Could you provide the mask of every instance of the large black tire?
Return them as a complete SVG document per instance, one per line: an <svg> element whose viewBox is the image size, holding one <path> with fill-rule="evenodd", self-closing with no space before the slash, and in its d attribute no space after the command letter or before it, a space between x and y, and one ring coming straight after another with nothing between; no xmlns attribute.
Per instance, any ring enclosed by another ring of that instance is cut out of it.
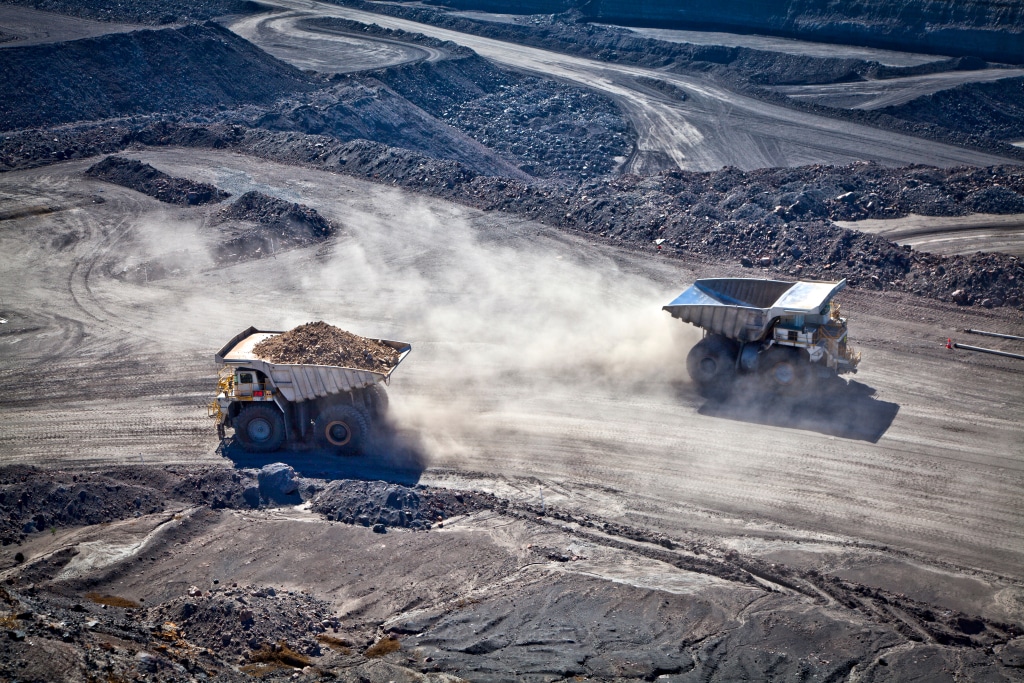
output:
<svg viewBox="0 0 1024 683"><path fill-rule="evenodd" d="M690 377L697 386L699 392L706 397L721 398L727 395L731 389L735 379L738 348L736 343L722 336L714 335L706 337L692 348L687 358L687 367Z"/></svg>
<svg viewBox="0 0 1024 683"><path fill-rule="evenodd" d="M279 450L285 439L285 427L283 414L276 405L257 403L244 408L234 420L235 438L246 451L264 453Z"/></svg>
<svg viewBox="0 0 1024 683"><path fill-rule="evenodd" d="M388 414L389 406L389 398L383 385L379 384L375 384L365 389L367 396L371 419L375 421L384 418Z"/></svg>
<svg viewBox="0 0 1024 683"><path fill-rule="evenodd" d="M762 355L758 362L758 368L763 384L767 390L778 395L791 397L799 395L806 390L809 382L811 368L807 359L799 349L792 347L773 346Z"/></svg>
<svg viewBox="0 0 1024 683"><path fill-rule="evenodd" d="M362 451L368 432L368 421L363 412L352 406L341 404L326 407L319 415L314 422L314 438L318 446L345 455L355 455Z"/></svg>

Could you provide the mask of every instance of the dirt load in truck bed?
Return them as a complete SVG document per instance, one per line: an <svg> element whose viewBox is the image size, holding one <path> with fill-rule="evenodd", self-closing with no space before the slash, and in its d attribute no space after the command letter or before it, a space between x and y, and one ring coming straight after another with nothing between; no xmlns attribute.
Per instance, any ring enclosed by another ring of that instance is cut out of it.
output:
<svg viewBox="0 0 1024 683"><path fill-rule="evenodd" d="M364 338L320 321L298 326L289 331L262 341L252 348L258 357L273 363L327 365L354 368L379 372L386 372L397 364L399 357L398 351L376 340Z"/></svg>

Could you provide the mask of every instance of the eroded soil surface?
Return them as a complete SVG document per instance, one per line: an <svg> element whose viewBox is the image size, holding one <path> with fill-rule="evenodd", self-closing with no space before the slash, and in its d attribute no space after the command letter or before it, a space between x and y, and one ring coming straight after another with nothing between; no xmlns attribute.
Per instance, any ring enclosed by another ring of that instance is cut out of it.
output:
<svg viewBox="0 0 1024 683"><path fill-rule="evenodd" d="M43 680L59 660L65 680L86 680L99 676L167 681L191 677L237 680L403 679L450 680L559 680L581 675L602 680L730 680L770 661L774 675L829 678L856 670L864 680L891 680L891 672L929 678L953 667L968 667L973 676L1013 676L1024 654L1019 627L949 610L939 611L912 599L817 571L796 569L718 546L699 536L672 537L495 496L381 482L306 479L283 465L254 470L131 467L84 473L7 466L0 474L7 514L50 525L0 549L0 614L7 637L0 641L0 671L12 680ZM108 503L100 518L73 501L94 500L100 492Z"/></svg>

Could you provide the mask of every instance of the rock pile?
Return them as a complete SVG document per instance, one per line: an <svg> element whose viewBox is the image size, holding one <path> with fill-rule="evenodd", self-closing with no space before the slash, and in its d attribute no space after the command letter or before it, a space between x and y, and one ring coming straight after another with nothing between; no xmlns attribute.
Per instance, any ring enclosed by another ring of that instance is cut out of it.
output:
<svg viewBox="0 0 1024 683"><path fill-rule="evenodd" d="M254 346L253 351L259 357L270 362L338 366L386 373L398 363L399 352L380 341L362 337L320 321L298 326L289 331L264 340Z"/></svg>
<svg viewBox="0 0 1024 683"><path fill-rule="evenodd" d="M201 21L224 15L261 11L261 6L253 0L120 0L114 4L107 0L11 0L11 4L25 5L41 10L105 21L122 21L146 24L165 24L190 20Z"/></svg>
<svg viewBox="0 0 1024 683"><path fill-rule="evenodd" d="M2 469L0 480L0 544L21 543L30 534L71 526L97 524L162 511L164 507L164 497L149 486L135 484L96 473L44 473L36 467L10 466Z"/></svg>
<svg viewBox="0 0 1024 683"><path fill-rule="evenodd" d="M6 49L0 62L0 130L13 130L160 111L178 111L204 106L213 107L252 102L268 104L284 93L311 90L316 86L306 74L276 59L221 26L209 23L178 28L119 33L69 42Z"/></svg>
<svg viewBox="0 0 1024 683"><path fill-rule="evenodd" d="M333 481L312 499L311 510L329 519L351 524L373 527L376 532L383 533L389 527L425 530L451 516L466 514L473 511L496 507L492 497L473 492L459 492L421 487L412 487L382 482L366 482L350 480Z"/></svg>
<svg viewBox="0 0 1024 683"><path fill-rule="evenodd" d="M219 202L229 197L229 193L223 191L210 184L198 183L188 179L172 177L143 162L116 156L110 156L86 170L85 175L136 190L164 202L180 205L196 205Z"/></svg>
<svg viewBox="0 0 1024 683"><path fill-rule="evenodd" d="M186 634L189 642L216 651L222 657L258 661L253 655L264 650L280 650L282 642L300 656L313 657L321 655L321 646L315 637L341 625L328 603L305 594L277 590L271 586L250 585L242 586L223 586L218 584L204 590L193 585L184 596L176 598L148 611L147 618L158 629Z"/></svg>
<svg viewBox="0 0 1024 683"><path fill-rule="evenodd" d="M235 202L218 213L214 222L241 221L248 225L221 242L213 250L213 257L217 263L242 261L273 256L279 251L290 248L324 241L336 233L337 228L333 222L319 214L316 210L301 204L287 202L256 191L251 191L244 194Z"/></svg>
<svg viewBox="0 0 1024 683"><path fill-rule="evenodd" d="M221 211L219 218L223 220L233 219L253 222L281 229L281 233L291 234L295 240L321 240L331 236L336 229L333 223L319 214L316 210L301 204L287 202L256 191L251 191L244 194L230 206Z"/></svg>

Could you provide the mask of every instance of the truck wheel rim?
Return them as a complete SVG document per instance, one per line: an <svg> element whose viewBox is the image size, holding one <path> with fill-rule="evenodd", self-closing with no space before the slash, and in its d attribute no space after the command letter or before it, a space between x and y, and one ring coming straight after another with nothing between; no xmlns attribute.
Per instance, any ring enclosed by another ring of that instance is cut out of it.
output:
<svg viewBox="0 0 1024 683"><path fill-rule="evenodd" d="M271 424L266 420L262 418L256 418L249 422L246 430L249 437L254 441L259 442L268 440L271 436L272 430Z"/></svg>
<svg viewBox="0 0 1024 683"><path fill-rule="evenodd" d="M702 372L709 377L714 375L717 369L717 364L714 358L706 357L700 360L700 368Z"/></svg>
<svg viewBox="0 0 1024 683"><path fill-rule="evenodd" d="M325 435L327 440L334 446L346 446L352 439L352 432L348 425L342 421L333 421L328 424L325 429Z"/></svg>
<svg viewBox="0 0 1024 683"><path fill-rule="evenodd" d="M773 375L777 383L783 386L788 386L794 382L795 378L795 369L788 363L780 363L773 369Z"/></svg>

